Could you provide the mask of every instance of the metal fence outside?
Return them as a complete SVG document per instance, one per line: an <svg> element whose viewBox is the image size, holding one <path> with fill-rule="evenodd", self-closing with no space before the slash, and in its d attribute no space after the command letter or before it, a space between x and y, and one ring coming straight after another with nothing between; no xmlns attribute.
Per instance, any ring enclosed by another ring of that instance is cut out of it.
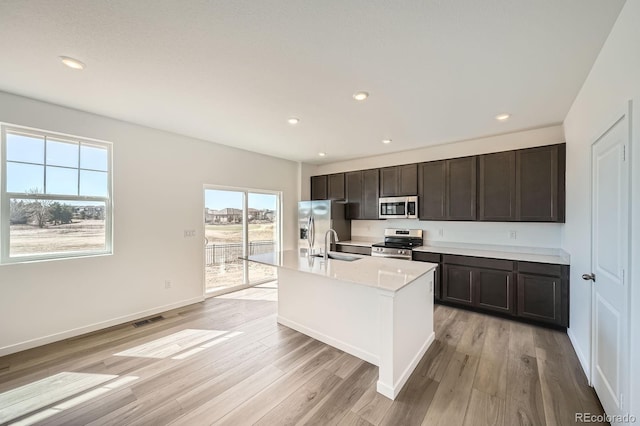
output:
<svg viewBox="0 0 640 426"><path fill-rule="evenodd" d="M225 263L238 262L241 260L237 259L243 255L243 243L231 243L215 244L216 243L205 245L206 266ZM275 251L275 241L271 240L261 240L259 241L251 241L249 244L249 255L259 254L271 252Z"/></svg>

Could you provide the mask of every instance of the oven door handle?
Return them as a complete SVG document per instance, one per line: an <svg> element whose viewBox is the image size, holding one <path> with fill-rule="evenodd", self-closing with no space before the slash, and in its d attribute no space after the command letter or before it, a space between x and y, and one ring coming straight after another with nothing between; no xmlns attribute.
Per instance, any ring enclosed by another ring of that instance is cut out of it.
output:
<svg viewBox="0 0 640 426"><path fill-rule="evenodd" d="M383 254L372 252L372 257L392 258L406 260L411 260L412 258L411 254L407 255L393 255Z"/></svg>

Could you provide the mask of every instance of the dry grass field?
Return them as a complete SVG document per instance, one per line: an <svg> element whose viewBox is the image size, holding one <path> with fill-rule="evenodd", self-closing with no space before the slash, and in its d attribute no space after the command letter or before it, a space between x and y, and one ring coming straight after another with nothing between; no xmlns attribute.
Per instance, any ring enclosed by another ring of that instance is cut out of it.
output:
<svg viewBox="0 0 640 426"><path fill-rule="evenodd" d="M207 224L205 227L205 236L208 240L209 244L230 243L234 242L238 243L242 242L242 224L214 224L216 225ZM275 223L271 222L267 222L265 223L249 223L249 241L270 240L275 240Z"/></svg>
<svg viewBox="0 0 640 426"><path fill-rule="evenodd" d="M43 228L33 225L10 225L10 250L12 256L19 256L48 253L54 253L95 250L103 250L105 246L105 220L76 220L72 223L61 225L49 225Z"/></svg>

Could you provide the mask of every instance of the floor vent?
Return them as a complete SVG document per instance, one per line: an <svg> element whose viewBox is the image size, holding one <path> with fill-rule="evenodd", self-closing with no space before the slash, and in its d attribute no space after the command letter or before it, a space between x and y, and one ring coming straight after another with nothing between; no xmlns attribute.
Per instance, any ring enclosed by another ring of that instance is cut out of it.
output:
<svg viewBox="0 0 640 426"><path fill-rule="evenodd" d="M137 328L151 323L159 321L164 319L164 317L162 316L157 316L155 317L154 317L146 319L133 323L133 326Z"/></svg>

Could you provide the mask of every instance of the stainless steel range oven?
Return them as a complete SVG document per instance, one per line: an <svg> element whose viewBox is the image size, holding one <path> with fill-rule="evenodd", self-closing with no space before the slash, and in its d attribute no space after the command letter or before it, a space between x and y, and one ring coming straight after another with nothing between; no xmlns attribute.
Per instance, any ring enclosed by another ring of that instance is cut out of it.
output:
<svg viewBox="0 0 640 426"><path fill-rule="evenodd" d="M423 230L415 229L408 229L386 228L384 235L384 242L378 243L372 245L372 256L379 257L396 258L410 260L412 259L412 248L423 245Z"/></svg>

